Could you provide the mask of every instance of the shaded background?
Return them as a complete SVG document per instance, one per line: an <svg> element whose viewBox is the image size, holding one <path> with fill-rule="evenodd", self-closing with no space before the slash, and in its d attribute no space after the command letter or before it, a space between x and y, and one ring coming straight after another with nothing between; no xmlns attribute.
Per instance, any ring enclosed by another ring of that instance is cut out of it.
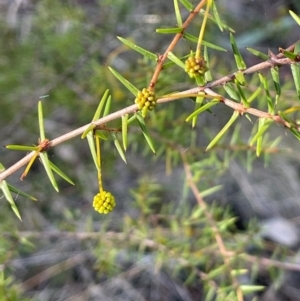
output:
<svg viewBox="0 0 300 301"><path fill-rule="evenodd" d="M113 112L132 103L132 95L107 71L106 64L111 65L140 88L147 86L153 66L138 55L123 48L115 36L131 37L135 43L155 53L162 53L171 40L170 36L156 34L155 29L162 26L174 27L173 1L65 1L8 1L0 0L0 30L1 34L0 59L1 72L0 77L0 137L2 145L13 144L36 145L38 137L37 104L40 97L50 95L43 99L46 134L50 140L89 122L104 91L109 88L112 94ZM109 216L100 216L91 209L91 202L97 190L96 172L86 142L76 138L57 147L49 152L53 161L76 182L75 188L59 180L60 194L54 192L40 164L35 163L25 181L19 181L22 170L9 177L9 181L20 189L33 195L38 199L37 203L18 197L16 201L23 219L22 223L17 220L5 202L1 202L1 231L6 235L14 231L31 231L33 244L3 240L1 259L4 265L16 278L25 296L39 300L68 300L75 297L79 300L141 300L162 300L162 295L167 300L200 300L201 289L183 287L181 279L175 280L162 272L155 275L152 256L139 258L127 258L128 249L118 248L118 257L125 267L128 262L140 263L123 277L105 278L111 271L111 267L103 268L107 254L92 254L95 243L79 238L75 234L103 230L106 223L110 223L109 229L120 230L119 220L127 216L139 217L140 209L135 203L128 189L137 187L143 190L143 183L160 183L158 195L166 204L171 204L176 212L186 206L194 206L194 198L184 195L183 170L179 164L168 177L165 172L165 162L163 158L153 159L153 155L140 146L144 139L133 130L130 149L127 155L127 166L121 160L111 141L103 146L103 164L105 187L115 195L118 208ZM283 136L279 153L274 155L267 169L262 158L254 161L252 173L247 173L241 159L233 160L225 176L207 178L206 184L223 184L225 188L211 199L219 204L232 206L232 211L239 216L238 227L242 230L253 217L263 220L276 217L283 217L292 221L294 226L300 222L300 188L299 184L300 158L297 140L280 127L272 126L272 137ZM217 2L224 20L237 31L235 36L248 65L259 62L243 48L248 46L267 52L268 48L275 52L280 47L287 47L299 38L299 29L288 13L288 8L300 13L299 1L221 1ZM167 126L157 132L164 138L177 140L184 145L190 145L191 135L199 148L206 146L209 140L202 132L204 125L215 135L232 113L228 108L219 108L214 112L216 116L201 116L196 130L191 133L190 126L183 122L186 116L183 112L193 110L193 104L181 101L173 108L176 119L170 120L165 116ZM162 94L193 87L185 74L168 71L166 75L160 78L157 89ZM225 54L212 51L216 78L234 71L231 52ZM227 33L220 33L216 26L207 30L206 39L230 50ZM7 167L22 158L23 154L1 148L0 153L1 162ZM284 96L289 102L293 84L288 85L291 76L288 71L282 71L286 87ZM181 41L176 49L178 56L186 54L193 45L186 41ZM249 137L252 125L243 121L242 133L245 144ZM69 267L58 267L58 273L46 270L69 259ZM187 135L177 136L174 127L180 122ZM103 273L99 275L93 267L97 256ZM54 231L76 233L70 236L49 235ZM196 25L190 32L197 35ZM183 12L184 19L189 13ZM117 121L112 126L120 126Z"/></svg>

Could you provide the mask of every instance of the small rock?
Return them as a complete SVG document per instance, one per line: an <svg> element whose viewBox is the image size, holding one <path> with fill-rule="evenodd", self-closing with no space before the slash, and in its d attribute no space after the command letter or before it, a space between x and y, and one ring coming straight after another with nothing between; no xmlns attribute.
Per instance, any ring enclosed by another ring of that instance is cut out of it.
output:
<svg viewBox="0 0 300 301"><path fill-rule="evenodd" d="M265 238L269 239L272 241L287 247L291 248L296 246L299 242L299 235L297 227L290 221L285 219L281 217L277 217L269 219L268 219L262 222L261 225L261 230L260 234Z"/></svg>

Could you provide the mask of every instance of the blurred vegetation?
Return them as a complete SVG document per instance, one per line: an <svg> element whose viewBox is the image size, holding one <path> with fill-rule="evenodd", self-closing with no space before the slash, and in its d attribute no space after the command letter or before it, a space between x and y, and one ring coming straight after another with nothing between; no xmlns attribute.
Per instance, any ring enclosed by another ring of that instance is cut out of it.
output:
<svg viewBox="0 0 300 301"><path fill-rule="evenodd" d="M120 159L112 141L102 143L103 177L106 186L116 196L117 208L108 216L101 216L92 210L91 202L97 190L97 173L86 142L76 139L49 151L50 158L75 181L75 188L59 180L60 194L55 194L38 161L34 164L24 182L19 181L21 171L9 177L9 182L37 198L37 203L16 195L15 200L24 222L19 222L6 202L1 203L0 222L0 300L237 300L233 278L244 284L243 291L253 299L260 288L258 264L253 264L247 256L249 244L260 254L266 247L257 233L257 223L253 219L245 232L237 228L237 219L229 206L220 205L222 177L226 177L231 160L238 160L250 171L256 159L256 147L249 147L250 138L257 129L257 124L253 117L254 130L242 119L210 152L205 152L206 146L228 120L232 110L226 107L216 107L211 114L201 115L194 130L184 119L195 109L192 98L160 105L147 121L147 127L156 147L156 156L153 155L137 125L131 126L128 138L127 165ZM31 2L14 15L13 10L4 11L0 19L1 44L0 49L0 96L1 100L0 131L2 145L13 144L36 145L38 137L37 102L42 97L47 138L52 139L89 122L105 90L110 89L113 102L111 111L116 111L133 103L133 97L109 71L107 65L113 67L140 89L147 86L155 67L154 63L129 50L117 40L116 36L129 37L137 44L153 52L162 52L171 40L169 36L154 34L155 28L175 26L173 3L158 3L148 6L141 1L73 1L44 0ZM194 85L185 72L179 72L175 66L164 70L155 88L161 95L190 88ZM231 53L222 55L215 50L210 50L210 68L215 79L230 73L236 69ZM268 164L273 160L279 160L284 150L278 148L279 138L285 132L274 129L264 137L262 151L263 163ZM288 100L278 103L277 110L283 110L297 104L292 76L284 69L282 76L282 98ZM193 175L193 181L207 202L206 209L196 204L182 167L180 152L183 148L188 152L188 165ZM21 153L0 149L1 162L8 167L22 157ZM210 29L205 39L229 49L230 43L215 29ZM229 265L217 244L212 225L216 225L230 255ZM179 57L185 55L194 44L184 40L176 50ZM251 95L259 84L257 75L248 80L247 98ZM271 252L275 251L278 261L290 252L284 248L270 244ZM266 266L266 276L276 280L281 272L279 268ZM256 100L256 107L263 110L266 102L264 98ZM145 16L158 16L157 23L146 22ZM109 127L120 127L120 120L109 123ZM191 33L196 34L200 25L196 23ZM257 58L247 57L246 61L254 64ZM278 22L278 31L285 27ZM298 110L292 116L298 120Z"/></svg>

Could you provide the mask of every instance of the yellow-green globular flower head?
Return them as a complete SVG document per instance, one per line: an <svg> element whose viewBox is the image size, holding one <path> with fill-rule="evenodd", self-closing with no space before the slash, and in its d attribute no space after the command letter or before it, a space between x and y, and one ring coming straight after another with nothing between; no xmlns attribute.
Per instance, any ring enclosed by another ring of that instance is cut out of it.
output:
<svg viewBox="0 0 300 301"><path fill-rule="evenodd" d="M106 214L112 211L116 205L114 196L109 192L103 191L101 192L100 192L94 196L93 205L94 209L98 212L102 214Z"/></svg>
<svg viewBox="0 0 300 301"><path fill-rule="evenodd" d="M149 111L153 110L155 106L157 101L154 91L151 90L147 88L145 88L141 91L139 91L137 97L135 98L135 102L139 108L137 109L142 111L142 116L145 117L147 113L147 111Z"/></svg>
<svg viewBox="0 0 300 301"><path fill-rule="evenodd" d="M196 58L193 53L189 56L189 57L185 62L185 70L189 75L192 78L196 77L198 75L203 75L207 70L206 62L203 57Z"/></svg>

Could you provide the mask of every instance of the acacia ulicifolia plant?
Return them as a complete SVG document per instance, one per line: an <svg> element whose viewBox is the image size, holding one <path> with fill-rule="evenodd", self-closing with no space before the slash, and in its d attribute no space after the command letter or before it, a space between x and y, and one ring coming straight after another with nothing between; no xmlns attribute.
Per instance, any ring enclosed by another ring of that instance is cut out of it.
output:
<svg viewBox="0 0 300 301"><path fill-rule="evenodd" d="M7 145L8 149L32 151L23 158L7 169L1 168L0 179L0 187L16 213L17 208L9 192L13 192L28 196L6 182L5 179L24 165L29 164L21 179L25 177L35 159L40 159L54 188L58 190L53 171L69 182L74 183L47 158L47 150L57 145L80 135L88 140L94 162L98 171L99 189L101 200L105 199L109 206L103 209L98 193L94 200L94 208L101 213L109 213L114 207L115 202L112 195L105 195L99 178L102 174L101 167L97 156L100 156L100 148L95 147L95 141L103 138L100 131L108 131L115 144L116 148L122 159L126 161L124 152L127 147L127 134L131 123L136 120L139 125L149 147L155 153L154 145L147 129L148 112L155 109L159 104L192 97L196 98L194 112L188 115L185 121L192 121L192 126L196 124L198 115L209 110L218 104L223 104L233 109L233 114L226 124L207 146L207 151L215 146L242 114L248 117L252 115L257 116L259 120L258 125L249 142L250 147L255 146L257 156L261 154L264 134L273 122L278 123L290 130L293 135L300 139L300 127L296 121L289 117L289 114L297 111L298 106L287 107L284 111L277 110L278 101L281 94L279 71L279 66L290 65L298 98L300 98L300 80L299 61L300 41L296 42L286 49L280 49L279 54L265 54L253 49L248 50L264 60L260 63L247 68L233 36L233 30L222 21L219 15L215 1L211 0L201 0L195 7L187 0L174 0L174 4L177 27L157 29L157 33L166 34L174 34L174 38L162 54L157 55L119 36L120 41L145 57L156 62L156 66L148 86L138 89L114 69L110 67L108 68L135 97L134 104L112 113L110 111L113 104L107 90L101 101L92 122L56 138L52 140L45 138L41 102L39 108L40 139L38 146L25 146ZM223 31L229 31L234 60L238 71L220 78L213 79L213 72L210 68L210 61L207 49L212 48L219 51L226 51L224 48L204 40L206 26L217 26ZM159 75L167 65L180 68L195 80L195 88L158 97L155 90ZM183 38L197 45L195 51L191 50L187 57L177 57L174 53L177 42ZM198 38L190 34L186 31L195 18L201 18L202 20ZM253 92L248 88L246 77L252 73L259 78L260 86ZM269 69L275 89L275 97L271 96L268 78L258 72L264 69ZM253 100L263 97L266 101L265 111L253 106ZM120 129L107 129L107 124L114 119L122 119ZM183 22L180 9L180 5L189 12L187 19ZM212 90L217 87L223 87L228 98ZM122 131L123 146L121 146L114 131ZM299 17L291 12L291 16L300 25ZM166 59L172 62L166 63Z"/></svg>

